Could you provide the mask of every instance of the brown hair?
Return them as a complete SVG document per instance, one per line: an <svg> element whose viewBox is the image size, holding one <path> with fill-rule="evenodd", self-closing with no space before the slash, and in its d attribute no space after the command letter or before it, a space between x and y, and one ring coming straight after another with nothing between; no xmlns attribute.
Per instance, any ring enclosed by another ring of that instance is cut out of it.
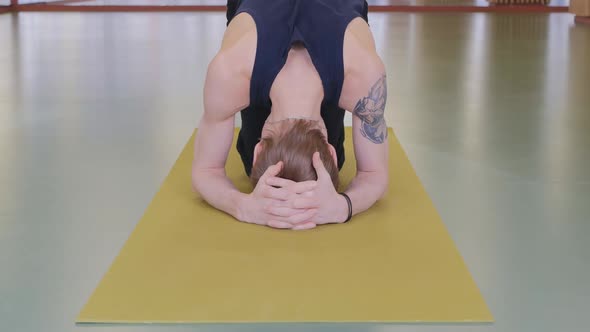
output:
<svg viewBox="0 0 590 332"><path fill-rule="evenodd" d="M335 188L338 188L339 182L337 166L330 152L327 140L321 131L314 127L314 122L307 120L296 119L290 120L284 125L290 126L261 139L261 150L253 167L250 178L254 187L267 168L281 161L284 163L281 171L277 176L297 182L312 180L317 180L317 175L312 162L312 157L315 152L319 152L323 164L330 176Z"/></svg>

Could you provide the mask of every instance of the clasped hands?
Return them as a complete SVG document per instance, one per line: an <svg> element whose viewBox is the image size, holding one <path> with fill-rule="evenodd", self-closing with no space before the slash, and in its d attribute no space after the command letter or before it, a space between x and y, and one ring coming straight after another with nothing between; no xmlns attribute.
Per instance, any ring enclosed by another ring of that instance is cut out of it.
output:
<svg viewBox="0 0 590 332"><path fill-rule="evenodd" d="M317 174L317 181L296 182L278 177L283 166L282 161L269 167L260 179L252 193L248 195L241 208L242 212L242 221L283 229L303 230L310 229L322 224L344 222L348 213L346 200L335 189L330 177L321 160L318 151L313 156L313 165Z"/></svg>

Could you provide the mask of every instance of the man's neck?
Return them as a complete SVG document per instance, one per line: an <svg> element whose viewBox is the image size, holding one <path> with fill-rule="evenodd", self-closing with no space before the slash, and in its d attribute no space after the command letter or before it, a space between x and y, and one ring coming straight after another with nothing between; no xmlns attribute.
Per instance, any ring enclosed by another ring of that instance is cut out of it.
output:
<svg viewBox="0 0 590 332"><path fill-rule="evenodd" d="M289 118L296 118L313 120L317 120L321 119L321 100L316 101L310 100L311 98L304 100L297 100L293 98L292 99L283 101L279 100L274 101L271 110L268 120L271 121L278 121Z"/></svg>

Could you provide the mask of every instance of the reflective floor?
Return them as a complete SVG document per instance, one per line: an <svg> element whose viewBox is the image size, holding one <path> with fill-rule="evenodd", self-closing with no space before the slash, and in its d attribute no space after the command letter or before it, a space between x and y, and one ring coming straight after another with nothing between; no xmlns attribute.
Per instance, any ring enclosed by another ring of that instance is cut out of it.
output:
<svg viewBox="0 0 590 332"><path fill-rule="evenodd" d="M74 319L134 227L190 135L201 112L203 80L206 66L218 47L224 28L224 13L23 13L0 15L0 231L0 331L364 331L476 331L493 332L586 331L590 297L590 92L590 28L574 25L570 14L372 14L370 18L376 41L389 72L389 101L386 118L397 134L497 320L492 325L382 324L287 325L75 326Z"/></svg>
<svg viewBox="0 0 590 332"><path fill-rule="evenodd" d="M49 3L75 6L86 5L160 5L169 6L194 5L226 5L227 0L65 0L19 0L19 4L42 3ZM432 5L437 6L489 6L490 2L486 0L367 0L370 5L395 5L424 6ZM568 6L570 0L550 0L547 5L554 6Z"/></svg>

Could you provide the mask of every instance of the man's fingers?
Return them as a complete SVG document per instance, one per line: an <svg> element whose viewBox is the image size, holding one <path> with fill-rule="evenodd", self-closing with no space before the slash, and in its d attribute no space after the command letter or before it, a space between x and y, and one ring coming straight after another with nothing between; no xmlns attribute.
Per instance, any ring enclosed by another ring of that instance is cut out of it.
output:
<svg viewBox="0 0 590 332"><path fill-rule="evenodd" d="M267 225L270 227L278 229L285 229L302 230L306 230L314 228L318 225L312 222L304 222L294 225L290 223L285 222L281 221L273 220L269 221Z"/></svg>
<svg viewBox="0 0 590 332"><path fill-rule="evenodd" d="M329 175L323 164L320 157L320 153L316 151L313 155L312 160L313 165L316 171L317 177L318 175L318 180L326 177L327 175L329 178Z"/></svg>
<svg viewBox="0 0 590 332"><path fill-rule="evenodd" d="M299 209L294 209L289 207L273 206L269 206L265 207L265 212L270 214L274 216L283 217L290 217L299 213L305 212L305 210Z"/></svg>
<svg viewBox="0 0 590 332"><path fill-rule="evenodd" d="M306 221L308 221L314 216L317 211L317 209L310 209L303 212L304 213L294 215L290 217L286 218L286 221L292 224L299 223Z"/></svg>
<svg viewBox="0 0 590 332"><path fill-rule="evenodd" d="M277 207L282 207L293 208L293 202L288 200L273 200L272 205L268 205L267 204L266 209L270 208L270 206Z"/></svg>
<svg viewBox="0 0 590 332"><path fill-rule="evenodd" d="M280 187L286 187L291 186L297 184L296 182L286 179L274 176L266 179L266 184L271 186Z"/></svg>
<svg viewBox="0 0 590 332"><path fill-rule="evenodd" d="M289 229L293 227L293 225L287 222L272 220L267 223L268 226L273 228L284 229Z"/></svg>
<svg viewBox="0 0 590 332"><path fill-rule="evenodd" d="M296 183L288 187L289 191L296 194L300 194L311 191L317 187L317 181L304 181L306 182L302 182Z"/></svg>
<svg viewBox="0 0 590 332"><path fill-rule="evenodd" d="M292 207L296 209L305 209L318 208L318 201L317 199L309 198L298 198L293 201L293 203Z"/></svg>
<svg viewBox="0 0 590 332"><path fill-rule="evenodd" d="M287 200L291 195L291 194L287 189L281 188L276 188L269 186L268 186L264 188L263 194L265 198L273 199L278 200Z"/></svg>
<svg viewBox="0 0 590 332"><path fill-rule="evenodd" d="M305 223L300 223L296 225L291 229L295 230L305 230L315 228L317 225L315 223L311 222L303 222Z"/></svg>
<svg viewBox="0 0 590 332"><path fill-rule="evenodd" d="M288 189L291 193L300 194L309 191L313 190L317 185L317 181L313 181L295 182L291 180L285 179L278 177L270 177L266 179L266 184L270 186L284 188Z"/></svg>
<svg viewBox="0 0 590 332"><path fill-rule="evenodd" d="M282 161L279 161L278 163L267 168L267 169L262 175L260 180L262 180L266 183L266 179L270 177L275 177L279 174L282 169L283 164Z"/></svg>

